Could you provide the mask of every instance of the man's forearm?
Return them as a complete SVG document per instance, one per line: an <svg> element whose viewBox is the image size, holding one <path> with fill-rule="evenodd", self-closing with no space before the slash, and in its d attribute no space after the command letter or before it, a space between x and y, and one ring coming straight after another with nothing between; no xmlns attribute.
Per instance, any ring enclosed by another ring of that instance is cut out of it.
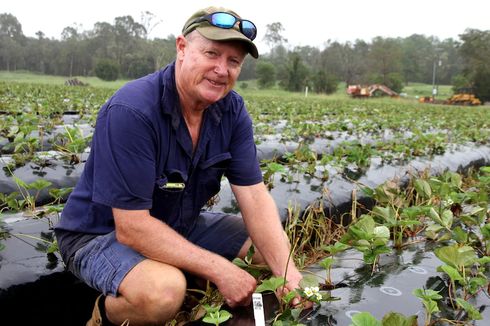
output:
<svg viewBox="0 0 490 326"><path fill-rule="evenodd" d="M281 224L278 211L274 201L263 184L255 185L248 191L244 191L243 187L234 186L236 195L239 202L241 211L252 241L262 255L275 276L284 276L287 269L288 260L290 266L295 264L289 259L290 251L290 247Z"/></svg>
<svg viewBox="0 0 490 326"><path fill-rule="evenodd" d="M119 241L137 251L147 258L174 266L180 269L209 280L214 281L222 270L225 269L228 262L225 258L205 250L195 245L190 242L164 223L149 215L148 211L128 211L115 209L114 212L116 227L116 235Z"/></svg>
<svg viewBox="0 0 490 326"><path fill-rule="evenodd" d="M173 266L213 282L217 287L230 306L245 305L249 303L251 296L256 286L256 281L252 276L223 257L194 245L164 223L150 216L148 211L130 211L113 209L116 226L116 235L119 241L129 246L147 258Z"/></svg>

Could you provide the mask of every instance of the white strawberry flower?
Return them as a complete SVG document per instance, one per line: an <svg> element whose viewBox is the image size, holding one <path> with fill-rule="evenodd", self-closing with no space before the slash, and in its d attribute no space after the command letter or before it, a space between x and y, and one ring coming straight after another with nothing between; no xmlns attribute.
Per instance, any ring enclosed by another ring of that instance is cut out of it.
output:
<svg viewBox="0 0 490 326"><path fill-rule="evenodd" d="M319 287L317 286L313 286L315 287L305 287L304 292L307 298L315 297L317 300L321 300L322 298L322 296L320 292L319 291Z"/></svg>

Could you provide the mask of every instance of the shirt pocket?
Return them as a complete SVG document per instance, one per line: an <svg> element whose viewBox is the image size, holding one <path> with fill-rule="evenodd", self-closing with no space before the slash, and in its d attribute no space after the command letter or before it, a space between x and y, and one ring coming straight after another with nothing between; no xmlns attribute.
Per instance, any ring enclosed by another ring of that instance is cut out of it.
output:
<svg viewBox="0 0 490 326"><path fill-rule="evenodd" d="M232 157L230 153L226 152L214 156L204 161L201 161L199 165L200 174L199 177L199 189L202 194L205 194L203 200L202 206L213 196L217 194L220 190L221 186L221 179L228 167L230 163Z"/></svg>
<svg viewBox="0 0 490 326"><path fill-rule="evenodd" d="M173 226L179 218L179 209L184 192L187 179L187 174L177 170L169 170L160 176L155 182L153 198L153 204L150 210L151 215L166 222L168 225Z"/></svg>

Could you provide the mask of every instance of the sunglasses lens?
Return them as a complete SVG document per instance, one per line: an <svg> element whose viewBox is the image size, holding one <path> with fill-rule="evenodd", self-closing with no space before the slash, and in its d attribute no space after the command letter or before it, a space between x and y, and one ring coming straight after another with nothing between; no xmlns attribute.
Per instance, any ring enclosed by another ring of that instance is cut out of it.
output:
<svg viewBox="0 0 490 326"><path fill-rule="evenodd" d="M242 32L245 36L251 40L255 40L254 39L256 36L257 30L255 25L251 22L247 20L242 20L241 22L241 26Z"/></svg>
<svg viewBox="0 0 490 326"><path fill-rule="evenodd" d="M236 18L232 15L225 13L216 13L211 16L212 24L215 26L222 28L232 28L236 22Z"/></svg>

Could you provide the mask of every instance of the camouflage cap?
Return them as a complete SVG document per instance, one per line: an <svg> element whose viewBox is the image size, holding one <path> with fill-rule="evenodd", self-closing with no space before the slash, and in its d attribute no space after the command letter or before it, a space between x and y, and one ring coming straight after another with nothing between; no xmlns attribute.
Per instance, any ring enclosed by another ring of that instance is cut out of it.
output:
<svg viewBox="0 0 490 326"><path fill-rule="evenodd" d="M204 37L210 40L217 41L238 41L243 42L246 46L247 50L254 58L258 58L258 51L256 45L240 31L239 27L236 25L232 28L228 29L220 28L212 25L207 21L194 22L199 18L216 12L224 12L229 13L239 18L241 17L233 11L225 8L212 6L200 10L194 13L186 22L182 30L182 34L185 36L191 32L196 30Z"/></svg>

